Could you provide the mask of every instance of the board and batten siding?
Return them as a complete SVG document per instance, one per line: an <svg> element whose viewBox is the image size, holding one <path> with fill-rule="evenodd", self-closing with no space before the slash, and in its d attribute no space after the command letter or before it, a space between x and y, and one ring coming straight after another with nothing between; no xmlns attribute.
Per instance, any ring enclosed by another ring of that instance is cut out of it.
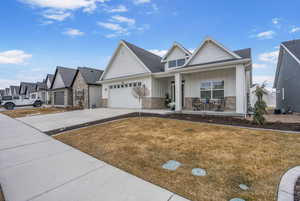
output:
<svg viewBox="0 0 300 201"><path fill-rule="evenodd" d="M232 59L233 57L233 56L215 44L211 42L206 42L203 47L199 50L189 63L191 65L205 63L223 60Z"/></svg>
<svg viewBox="0 0 300 201"><path fill-rule="evenodd" d="M219 81L224 80L224 96L227 97L231 96L235 96L236 86L236 77L235 68L228 68L230 69L226 69L211 71L192 74L188 74L183 76L183 80L185 80L185 89L184 87L185 93L185 97L200 97L200 86L201 82L208 81Z"/></svg>
<svg viewBox="0 0 300 201"><path fill-rule="evenodd" d="M288 53L284 50L283 49L283 53L281 62L281 66L277 84L276 93L276 107L279 109L284 109L286 110L290 106L293 111L296 112L300 112L300 96L297 90L299 90L300 86L299 78L300 72L300 64Z"/></svg>
<svg viewBox="0 0 300 201"><path fill-rule="evenodd" d="M109 79L131 75L147 73L148 72L143 65L133 54L128 48L123 45L121 45L119 49L117 51L116 55L114 59L111 63L104 75L103 79Z"/></svg>
<svg viewBox="0 0 300 201"><path fill-rule="evenodd" d="M170 53L166 59L165 67L165 71L166 70L170 69L168 67L168 61L180 59L182 59L186 58L185 52L176 46L175 46Z"/></svg>

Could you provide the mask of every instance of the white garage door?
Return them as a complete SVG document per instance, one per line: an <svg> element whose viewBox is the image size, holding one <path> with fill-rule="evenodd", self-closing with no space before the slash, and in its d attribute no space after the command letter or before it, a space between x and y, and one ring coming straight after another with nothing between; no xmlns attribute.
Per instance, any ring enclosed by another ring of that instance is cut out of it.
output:
<svg viewBox="0 0 300 201"><path fill-rule="evenodd" d="M125 88L114 88L109 90L109 107L116 108L141 108L141 103L140 105L139 100L132 95L132 87L127 87Z"/></svg>

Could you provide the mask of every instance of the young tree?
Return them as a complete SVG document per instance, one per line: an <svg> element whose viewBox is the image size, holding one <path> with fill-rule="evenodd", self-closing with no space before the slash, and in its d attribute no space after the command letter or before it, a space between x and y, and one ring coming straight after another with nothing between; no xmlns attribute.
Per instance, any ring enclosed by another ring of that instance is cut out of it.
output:
<svg viewBox="0 0 300 201"><path fill-rule="evenodd" d="M254 113L253 122L260 125L263 125L265 122L264 114L266 114L266 110L267 106L265 101L263 100L263 96L267 94L267 92L265 89L266 85L265 81L264 83L260 85L256 85L256 88L254 92L252 92L256 95L257 99L257 100L254 106Z"/></svg>
<svg viewBox="0 0 300 201"><path fill-rule="evenodd" d="M140 85L142 86L136 86L132 88L132 94L137 100L138 98L139 103L142 104L142 102L143 98L148 96L149 92L149 91L146 87L145 85ZM139 111L139 115L141 118L141 113L142 111ZM142 110L142 106L141 105L141 110Z"/></svg>

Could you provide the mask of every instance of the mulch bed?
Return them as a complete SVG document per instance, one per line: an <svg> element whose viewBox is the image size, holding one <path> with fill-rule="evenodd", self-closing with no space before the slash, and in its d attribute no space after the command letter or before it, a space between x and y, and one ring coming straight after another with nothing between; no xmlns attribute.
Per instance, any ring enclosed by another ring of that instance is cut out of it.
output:
<svg viewBox="0 0 300 201"><path fill-rule="evenodd" d="M297 180L296 185L295 183L294 196L294 201L300 201L300 176Z"/></svg>
<svg viewBox="0 0 300 201"><path fill-rule="evenodd" d="M257 128L270 129L288 131L296 131L300 132L300 123L292 123L272 122L268 122L263 125L257 125L246 119L236 117L222 116L203 115L195 114L182 114L178 113L161 115L163 114L141 113L141 117L155 117L172 119L192 121L193 122L199 122L219 124L226 125L239 126L253 128ZM62 129L58 129L46 132L45 133L49 135L52 135L67 131L84 127L98 124L120 119L134 117L138 117L140 113L129 113L131 114L122 115L110 118L100 120L86 123L68 127Z"/></svg>

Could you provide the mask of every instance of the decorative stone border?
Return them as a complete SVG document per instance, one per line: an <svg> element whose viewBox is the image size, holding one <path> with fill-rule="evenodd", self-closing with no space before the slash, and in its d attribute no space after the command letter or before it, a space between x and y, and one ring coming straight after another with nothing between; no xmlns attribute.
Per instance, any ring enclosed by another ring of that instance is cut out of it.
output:
<svg viewBox="0 0 300 201"><path fill-rule="evenodd" d="M297 181L298 177L300 177L300 165L289 170L282 176L278 189L278 201L294 201L294 193L295 185Z"/></svg>

